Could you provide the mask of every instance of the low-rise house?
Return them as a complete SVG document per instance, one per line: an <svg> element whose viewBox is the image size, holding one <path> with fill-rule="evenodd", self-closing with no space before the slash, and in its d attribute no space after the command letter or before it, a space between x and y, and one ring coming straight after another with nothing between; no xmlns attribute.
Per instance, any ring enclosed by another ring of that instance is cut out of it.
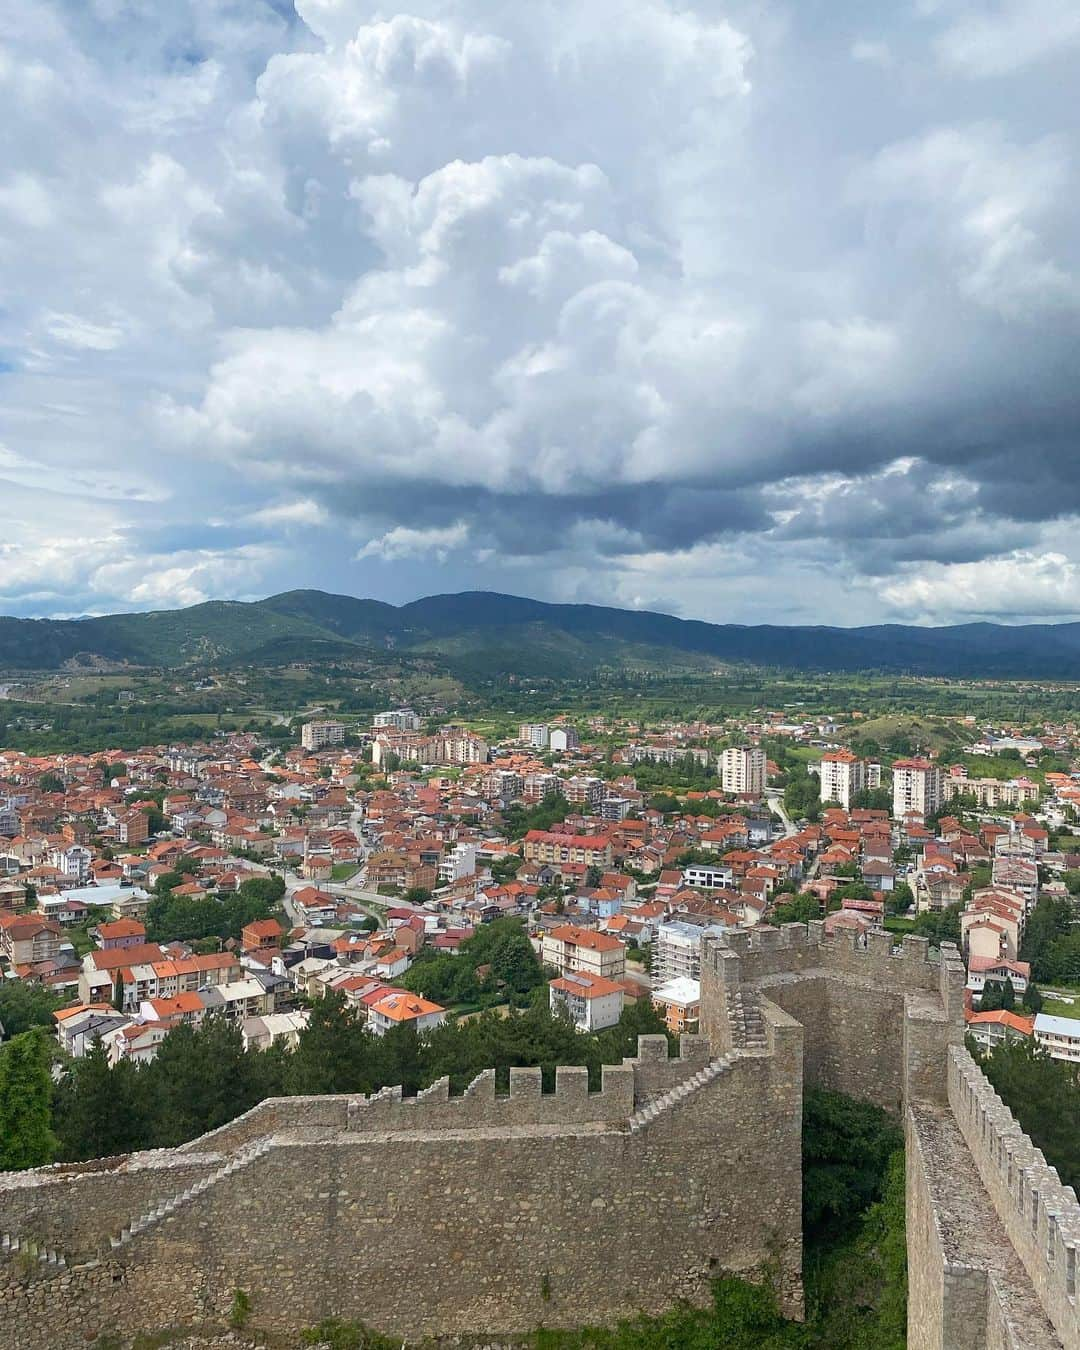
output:
<svg viewBox="0 0 1080 1350"><path fill-rule="evenodd" d="M1004 1010L994 1010L985 1012L966 1013L967 1032L981 1048L988 1051L1001 1044L1012 1041L1030 1039L1036 1019Z"/></svg>
<svg viewBox="0 0 1080 1350"><path fill-rule="evenodd" d="M1034 1020L1034 1032L1036 1041L1040 1048L1055 1059L1075 1064L1080 1063L1080 1019L1067 1018L1039 1013Z"/></svg>
<svg viewBox="0 0 1080 1350"><path fill-rule="evenodd" d="M697 1032L700 1018L700 982L696 979L681 976L665 981L652 991L652 1004L664 1020L668 1031L674 1035Z"/></svg>
<svg viewBox="0 0 1080 1350"><path fill-rule="evenodd" d="M260 980L251 977L232 981L200 990L198 995L202 1000L207 1013L221 1012L231 1020L240 1021L250 1017L272 1014L275 1007L275 996L273 990L264 986Z"/></svg>
<svg viewBox="0 0 1080 1350"><path fill-rule="evenodd" d="M1003 984L1010 979L1017 995L1023 995L1030 980L1030 964L1026 962L974 955L969 955L967 987L975 995L981 995L986 982L995 982Z"/></svg>
<svg viewBox="0 0 1080 1350"><path fill-rule="evenodd" d="M283 932L278 920L271 918L253 921L242 928L241 935L241 947L244 952L249 952L280 948Z"/></svg>
<svg viewBox="0 0 1080 1350"><path fill-rule="evenodd" d="M445 1019L446 1010L438 1004L408 992L396 992L385 995L369 1008L367 1024L375 1034L382 1035L396 1025L413 1024L418 1031L425 1031L441 1025Z"/></svg>
<svg viewBox="0 0 1080 1350"><path fill-rule="evenodd" d="M309 926L319 926L333 921L337 911L337 903L334 897L311 886L299 889L291 897L293 907L303 923Z"/></svg>
<svg viewBox="0 0 1080 1350"><path fill-rule="evenodd" d="M301 1032L306 1028L311 1015L307 1009L288 1012L272 1013L264 1015L246 1017L242 1025L242 1033L245 1050L262 1050L277 1042L282 1042L290 1049L294 1049L298 1043Z"/></svg>
<svg viewBox="0 0 1080 1350"><path fill-rule="evenodd" d="M90 931L90 937L97 942L99 947L105 950L126 949L140 946L146 943L146 927L141 921L125 918L99 924Z"/></svg>
<svg viewBox="0 0 1080 1350"><path fill-rule="evenodd" d="M13 966L28 965L55 957L59 951L61 930L60 925L52 920L33 914L5 914L0 920L0 954Z"/></svg>
<svg viewBox="0 0 1080 1350"><path fill-rule="evenodd" d="M623 991L619 983L600 976L579 972L558 977L549 982L549 1005L552 1012L565 1012L579 1029L589 1032L595 1032L617 1024L623 1011Z"/></svg>
<svg viewBox="0 0 1080 1350"><path fill-rule="evenodd" d="M197 1026L203 1019L206 1013L206 1007L202 995L197 992L189 992L173 996L143 1000L139 1007L139 1019L141 1023L158 1022L168 1022L171 1026L184 1022Z"/></svg>
<svg viewBox="0 0 1080 1350"><path fill-rule="evenodd" d="M622 942L613 937L577 926L565 924L545 933L542 939L542 959L545 964L553 966L561 975L582 972L614 980L621 978L625 972L625 948Z"/></svg>
<svg viewBox="0 0 1080 1350"><path fill-rule="evenodd" d="M62 1050L73 1058L82 1058L107 1034L131 1024L131 1018L117 1011L107 1004L100 1003L91 1005L79 1005L54 1012L57 1040Z"/></svg>
<svg viewBox="0 0 1080 1350"><path fill-rule="evenodd" d="M155 1058L161 1044L172 1027L170 1023L153 1021L145 1024L133 1022L109 1032L101 1037L101 1043L105 1046L110 1067L114 1067L124 1059L139 1063L149 1062Z"/></svg>

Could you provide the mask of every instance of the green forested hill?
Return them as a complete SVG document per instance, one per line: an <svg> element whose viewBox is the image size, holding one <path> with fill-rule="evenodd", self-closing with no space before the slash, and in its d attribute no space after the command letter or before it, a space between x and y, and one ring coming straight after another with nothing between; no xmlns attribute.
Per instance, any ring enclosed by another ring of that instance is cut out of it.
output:
<svg viewBox="0 0 1080 1350"><path fill-rule="evenodd" d="M214 601L181 610L123 614L77 620L0 618L0 671L37 670L104 663L169 668L212 663L279 664L299 660L336 660L391 651L420 653L462 674L580 675L598 667L698 669L733 663L822 671L881 671L950 676L1080 678L1080 624L1013 626L973 624L941 629L894 625L854 628L715 625L658 613L582 605L557 605L485 591L433 596L398 607L374 600L300 589L254 602Z"/></svg>

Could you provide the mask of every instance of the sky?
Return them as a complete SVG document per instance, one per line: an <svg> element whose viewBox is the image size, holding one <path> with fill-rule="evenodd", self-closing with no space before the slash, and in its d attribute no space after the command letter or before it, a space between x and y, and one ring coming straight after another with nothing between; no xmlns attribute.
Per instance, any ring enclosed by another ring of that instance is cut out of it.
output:
<svg viewBox="0 0 1080 1350"><path fill-rule="evenodd" d="M311 587L396 602L466 588L653 609L720 622L836 623L1054 620L1080 617L1080 107L1080 6L1069 0L401 0L38 0L10 11L0 45L0 613L51 616L162 608Z"/></svg>

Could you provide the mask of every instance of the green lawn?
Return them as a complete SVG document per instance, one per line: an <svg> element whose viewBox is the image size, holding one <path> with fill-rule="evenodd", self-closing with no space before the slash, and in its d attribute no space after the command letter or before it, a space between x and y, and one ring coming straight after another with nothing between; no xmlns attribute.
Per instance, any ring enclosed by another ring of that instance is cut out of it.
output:
<svg viewBox="0 0 1080 1350"><path fill-rule="evenodd" d="M900 934L910 933L915 931L915 920L896 916L887 916L884 921L884 926L887 931Z"/></svg>
<svg viewBox="0 0 1080 1350"><path fill-rule="evenodd" d="M786 746L789 757L807 764L820 762L824 752L820 747L799 745Z"/></svg>
<svg viewBox="0 0 1080 1350"><path fill-rule="evenodd" d="M1080 1020L1080 986L1060 984L1056 984L1052 989L1039 987L1043 998L1043 1005L1041 1011L1047 1015ZM1069 996L1074 1001L1070 1002L1064 998L1055 996L1063 994Z"/></svg>
<svg viewBox="0 0 1080 1350"><path fill-rule="evenodd" d="M109 916L105 911L101 910L88 919L85 923L72 925L64 925L62 932L62 940L70 941L73 945L77 954L80 958L95 948L89 936L88 928L95 927L100 923L107 921Z"/></svg>
<svg viewBox="0 0 1080 1350"><path fill-rule="evenodd" d="M342 882L347 881L357 873L359 869L358 865L353 862L341 862L333 865L332 870L331 879L336 882Z"/></svg>

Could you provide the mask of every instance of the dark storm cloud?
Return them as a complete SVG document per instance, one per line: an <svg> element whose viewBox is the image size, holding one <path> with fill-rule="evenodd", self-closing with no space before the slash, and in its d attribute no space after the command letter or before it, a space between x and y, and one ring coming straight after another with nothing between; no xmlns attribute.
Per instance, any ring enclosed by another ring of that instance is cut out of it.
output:
<svg viewBox="0 0 1080 1350"><path fill-rule="evenodd" d="M0 73L14 118L0 186L0 265L12 303L0 319L0 349L20 355L5 378L0 475L34 505L18 516L0 592L28 609L155 604L304 583L404 596L436 568L440 590L493 580L548 594L640 603L656 598L708 617L737 594L753 616L832 618L1080 611L1072 523L1080 513L1080 239L1075 230L1080 112L1069 79L1080 28L1064 0L868 6L604 0L536 6L424 0L376 14L365 0L220 0L135 9L51 2L20 11ZM74 517L80 546L55 546Z"/></svg>

